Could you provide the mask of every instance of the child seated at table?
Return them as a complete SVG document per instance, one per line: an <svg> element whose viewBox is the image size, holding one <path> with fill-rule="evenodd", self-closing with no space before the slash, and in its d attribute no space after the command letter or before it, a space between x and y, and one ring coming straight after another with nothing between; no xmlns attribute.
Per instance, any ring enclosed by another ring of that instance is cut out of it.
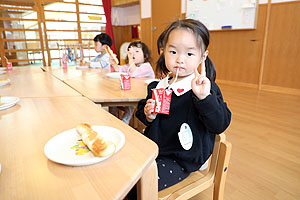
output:
<svg viewBox="0 0 300 200"><path fill-rule="evenodd" d="M101 68L110 69L110 59L109 55L106 51L105 49L107 45L108 46L111 47L113 42L112 41L111 37L107 34L106 33L102 33L97 35L94 37L94 48L97 53L99 53L96 57L89 62L83 64L81 64L85 66L89 66L92 68Z"/></svg>
<svg viewBox="0 0 300 200"><path fill-rule="evenodd" d="M129 44L129 45L127 49L127 64L121 66L116 64L111 57L110 61L115 71L128 73L131 77L136 78L155 78L155 75L152 67L150 63L151 58L151 54L149 49L146 44L140 41L134 41ZM121 120L127 124L129 124L131 117L133 112L135 108L134 106L128 106L124 107L125 112ZM112 108L110 109L113 114L116 114L117 110L116 108Z"/></svg>
<svg viewBox="0 0 300 200"><path fill-rule="evenodd" d="M147 89L147 97L139 101L136 112L136 116L146 127L143 134L157 144L159 148L159 153L156 159L158 174L158 190L160 191L178 183L185 179L191 173L198 170L208 160L212 153L215 140L215 135L224 132L231 122L231 113L224 100L220 89L215 81L216 77L216 70L214 65L208 56L209 36L209 32L205 25L196 20L190 19L176 20L165 29L160 57L161 62L157 62L157 70L166 75L164 79L150 83ZM164 109L169 112L159 112L155 108L159 100L153 100L152 95L156 88L169 93L169 109Z"/></svg>
<svg viewBox="0 0 300 200"><path fill-rule="evenodd" d="M143 77L149 78L153 78L155 77L153 69L150 63L151 57L150 51L146 44L140 41L134 41L129 44L129 45L127 49L127 58L126 60L128 64L122 65L123 66L118 65L112 60L111 59L111 63L115 71L124 72L130 74L131 77L136 78L145 78Z"/></svg>

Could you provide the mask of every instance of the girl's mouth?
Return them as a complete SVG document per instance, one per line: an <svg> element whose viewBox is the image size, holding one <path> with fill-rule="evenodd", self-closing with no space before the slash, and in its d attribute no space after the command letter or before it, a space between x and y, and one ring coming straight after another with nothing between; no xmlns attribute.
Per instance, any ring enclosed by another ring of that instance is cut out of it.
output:
<svg viewBox="0 0 300 200"><path fill-rule="evenodd" d="M177 69L181 70L179 69L184 69L182 68L184 67L178 66L173 67L177 70Z"/></svg>

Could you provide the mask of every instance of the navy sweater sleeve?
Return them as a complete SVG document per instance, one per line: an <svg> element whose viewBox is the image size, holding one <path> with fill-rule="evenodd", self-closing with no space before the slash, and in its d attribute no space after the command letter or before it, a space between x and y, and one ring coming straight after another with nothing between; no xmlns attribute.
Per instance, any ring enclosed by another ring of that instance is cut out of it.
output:
<svg viewBox="0 0 300 200"><path fill-rule="evenodd" d="M229 126L231 119L231 113L223 99L221 92L218 86L213 81L211 88L211 95L208 96L204 99L202 100L198 99L193 93L193 101L199 113L199 117L207 129L210 133L219 134L225 131L225 129Z"/></svg>

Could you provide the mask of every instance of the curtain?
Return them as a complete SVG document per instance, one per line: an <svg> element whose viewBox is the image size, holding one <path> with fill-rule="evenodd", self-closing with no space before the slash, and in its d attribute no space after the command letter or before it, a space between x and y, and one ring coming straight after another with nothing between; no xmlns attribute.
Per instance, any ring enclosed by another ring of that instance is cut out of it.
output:
<svg viewBox="0 0 300 200"><path fill-rule="evenodd" d="M113 41L113 46L112 44L111 48L114 53L116 53L116 51L114 43L114 39L112 26L111 19L111 0L102 0L106 19L106 25L105 32L111 37Z"/></svg>
<svg viewBox="0 0 300 200"><path fill-rule="evenodd" d="M132 39L134 39L139 38L138 27L137 25L132 25L131 27Z"/></svg>
<svg viewBox="0 0 300 200"><path fill-rule="evenodd" d="M115 45L112 26L111 19L111 0L102 0L103 4L104 11L106 18L106 26L105 31L112 39L113 43L111 47L112 51L116 54L116 50ZM115 71L112 65L110 66L111 72L114 72Z"/></svg>

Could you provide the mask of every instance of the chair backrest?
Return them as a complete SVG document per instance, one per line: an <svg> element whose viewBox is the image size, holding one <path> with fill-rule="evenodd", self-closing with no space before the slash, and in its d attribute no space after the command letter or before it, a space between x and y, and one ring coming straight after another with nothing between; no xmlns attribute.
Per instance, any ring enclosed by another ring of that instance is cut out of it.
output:
<svg viewBox="0 0 300 200"><path fill-rule="evenodd" d="M223 134L216 135L214 147L213 152L210 159L210 165L207 173L204 174L199 170L190 174L187 178L177 184L170 187L159 192L159 199L161 200L170 199L174 199L178 200L182 199L188 199L203 191L213 185L214 187L213 200L222 200L224 196L224 190L226 177L228 169L229 159L230 161L231 150L232 146L230 142L226 141L226 137L225 133L221 133Z"/></svg>
<svg viewBox="0 0 300 200"><path fill-rule="evenodd" d="M130 43L131 42L125 42L121 45L120 50L120 65L122 65L126 64L125 62L127 54L127 49Z"/></svg>

